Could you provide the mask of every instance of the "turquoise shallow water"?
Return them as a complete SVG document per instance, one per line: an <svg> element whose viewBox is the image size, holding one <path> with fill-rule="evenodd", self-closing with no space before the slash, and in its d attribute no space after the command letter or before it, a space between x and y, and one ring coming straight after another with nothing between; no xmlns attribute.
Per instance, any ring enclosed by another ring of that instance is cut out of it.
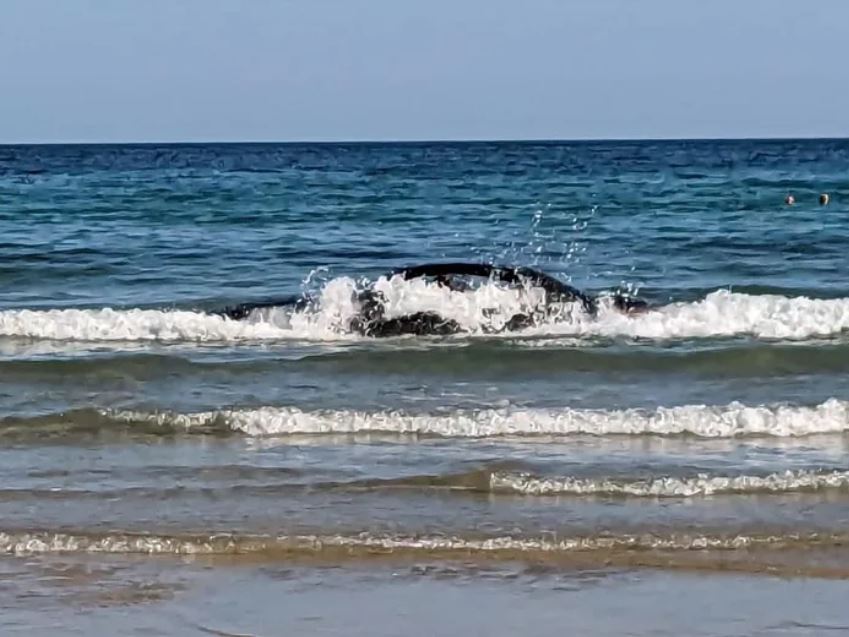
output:
<svg viewBox="0 0 849 637"><path fill-rule="evenodd" d="M88 594L92 573L114 572L135 604L179 597L182 586L137 590L135 576L151 568L164 583L175 556L191 555L248 569L252 586L270 564L317 562L330 569L358 562L344 577L367 581L370 561L390 559L419 574L445 563L488 564L507 580L515 563L548 569L731 569L845 577L849 482L849 283L849 142L841 140L778 141L0 147L0 551L13 557L3 565L40 581L67 580L75 594ZM574 311L521 332L492 335L486 326L521 300L492 282L469 294L379 277L393 268L424 262L466 260L535 266L593 294L634 291L655 305L648 314L626 318L605 307L593 318ZM345 328L352 294L367 281L384 284L395 311L434 310L457 319L464 332L448 337L365 338ZM209 313L222 305L306 291L320 300L308 313L274 309L234 322ZM800 631L776 616L777 633ZM821 191L832 195L828 207L817 204ZM704 634L725 634L722 622ZM332 581L319 569L308 576Z"/></svg>

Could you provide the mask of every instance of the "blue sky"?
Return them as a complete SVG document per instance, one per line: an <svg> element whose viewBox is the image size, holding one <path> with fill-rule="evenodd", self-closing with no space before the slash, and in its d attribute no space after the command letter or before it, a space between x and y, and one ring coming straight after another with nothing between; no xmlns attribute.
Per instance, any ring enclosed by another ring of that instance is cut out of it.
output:
<svg viewBox="0 0 849 637"><path fill-rule="evenodd" d="M842 0L235 0L1 0L0 5L0 142L105 141L478 139L849 136L849 2Z"/></svg>

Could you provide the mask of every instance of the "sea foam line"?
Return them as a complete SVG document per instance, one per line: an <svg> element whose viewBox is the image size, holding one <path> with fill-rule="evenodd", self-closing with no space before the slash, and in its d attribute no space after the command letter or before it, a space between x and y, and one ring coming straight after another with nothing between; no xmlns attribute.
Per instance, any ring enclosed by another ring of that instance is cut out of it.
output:
<svg viewBox="0 0 849 637"><path fill-rule="evenodd" d="M330 552L340 549L350 551L381 551L443 553L461 552L494 553L561 553L627 550L701 551L706 550L732 550L757 547L778 548L788 545L841 545L846 539L843 535L814 533L750 534L712 535L684 533L662 535L652 533L588 536L565 536L554 533L539 537L519 537L507 536L472 538L453 535L382 534L362 533L351 535L239 535L224 533L205 536L174 536L138 533L79 533L36 531L28 532L0 531L0 554L83 553L201 555L222 555L264 553L285 553L291 555Z"/></svg>
<svg viewBox="0 0 849 637"><path fill-rule="evenodd" d="M735 476L712 476L705 474L689 477L659 477L642 480L626 481L603 478L599 479L567 477L539 477L524 473L493 473L490 480L491 490L498 492L508 492L529 495L606 495L640 497L687 497L737 493L783 493L829 489L846 489L849 485L849 471L835 471L821 472L805 470L795 471L789 470L762 476L743 475Z"/></svg>
<svg viewBox="0 0 849 637"><path fill-rule="evenodd" d="M280 309L258 311L242 322L215 315L188 311L90 309L18 310L0 311L0 336L66 341L110 341L231 342L282 340L333 340L362 338L349 332L350 320L357 315L355 281L341 277L326 284L312 309L294 313ZM833 336L849 330L849 299L816 299L770 295L748 295L719 290L694 303L672 303L638 316L625 316L611 309L603 298L598 317L589 317L574 304L566 304L558 315L519 334L540 336L635 338L656 340L747 335L765 339L795 340ZM422 311L434 311L457 322L468 334L488 334L501 328L516 313L525 312L541 299L538 291L505 290L491 283L473 292L450 291L419 281L390 280L376 286L385 295L387 318Z"/></svg>
<svg viewBox="0 0 849 637"><path fill-rule="evenodd" d="M137 422L190 431L197 428L224 428L250 436L275 436L299 434L337 434L380 433L468 438L508 436L571 435L692 435L707 438L727 438L751 435L789 437L849 431L849 402L832 398L816 406L747 406L736 402L722 406L690 405L658 408L651 410L635 409L615 410L508 408L469 410L460 410L444 414L411 414L400 411L304 410L294 407L267 407L187 413L125 411L102 411L105 417L124 422Z"/></svg>

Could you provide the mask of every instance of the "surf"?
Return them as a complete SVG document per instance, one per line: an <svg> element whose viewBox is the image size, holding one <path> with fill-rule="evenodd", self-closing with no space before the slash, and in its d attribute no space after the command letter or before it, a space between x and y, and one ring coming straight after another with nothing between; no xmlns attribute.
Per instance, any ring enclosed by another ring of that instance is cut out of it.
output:
<svg viewBox="0 0 849 637"><path fill-rule="evenodd" d="M755 295L719 289L694 302L672 302L639 315L627 316L613 309L611 297L601 295L596 317L586 314L579 303L564 303L540 324L513 332L501 332L512 316L540 303L546 292L538 288L511 290L490 282L469 291L454 291L426 281L394 277L378 279L373 286L383 296L387 319L422 312L434 312L462 327L458 338L536 338L554 336L582 339L605 338L667 342L684 339L726 338L744 336L765 340L797 341L814 338L835 338L849 330L849 298L820 299L772 294ZM371 340L349 329L357 314L356 296L364 286L350 277L337 277L324 284L313 303L294 311L281 306L252 310L243 321L201 311L164 309L114 309L109 307L90 309L0 310L0 338L81 342L236 343L286 341L354 341Z"/></svg>

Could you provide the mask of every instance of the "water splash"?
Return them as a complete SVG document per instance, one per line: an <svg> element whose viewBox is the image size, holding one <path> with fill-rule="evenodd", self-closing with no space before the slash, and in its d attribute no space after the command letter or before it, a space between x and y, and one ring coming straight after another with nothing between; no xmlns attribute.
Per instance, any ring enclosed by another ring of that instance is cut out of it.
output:
<svg viewBox="0 0 849 637"><path fill-rule="evenodd" d="M324 284L312 304L301 312L279 307L255 311L245 320L235 321L217 315L190 311L86 309L0 311L0 337L92 342L151 341L176 342L225 342L303 340L347 340L363 338L350 330L351 321L359 312L357 296L364 284L348 277L336 277ZM849 330L849 298L819 299L773 295L754 295L718 290L695 302L670 304L636 316L627 316L615 310L610 296L601 297L597 316L588 316L576 302L550 306L550 314L533 327L502 335L510 338L559 336L579 339L616 338L662 340L750 336L763 339L798 340L835 337ZM501 329L515 314L528 312L544 302L545 292L537 288L510 289L491 281L464 293L421 280L404 281L401 277L379 278L373 286L384 295L387 318L418 312L434 312L457 322L468 335L489 335Z"/></svg>

